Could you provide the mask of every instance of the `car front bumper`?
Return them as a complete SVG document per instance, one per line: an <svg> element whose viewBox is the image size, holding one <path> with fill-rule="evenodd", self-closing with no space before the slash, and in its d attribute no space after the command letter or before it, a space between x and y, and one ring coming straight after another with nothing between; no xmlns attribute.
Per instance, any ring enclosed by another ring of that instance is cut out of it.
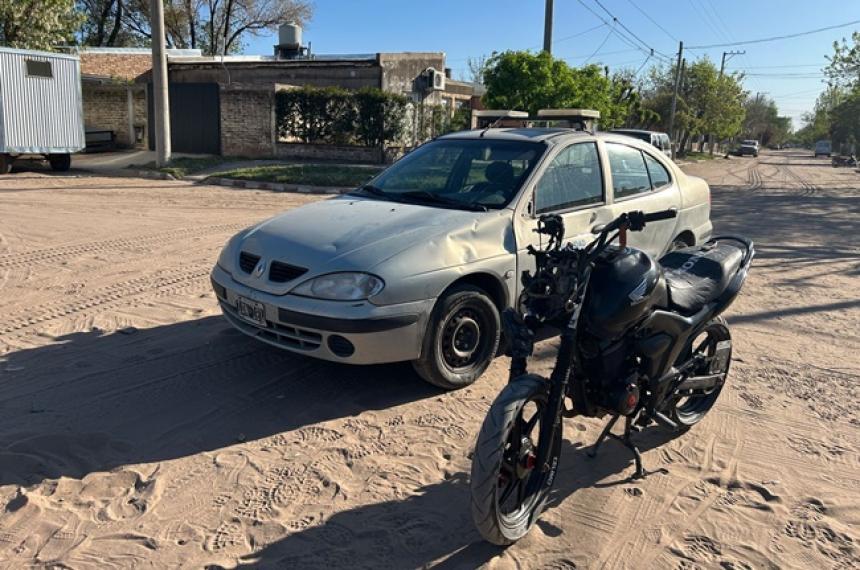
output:
<svg viewBox="0 0 860 570"><path fill-rule="evenodd" d="M325 360L355 364L371 364L397 362L417 359L420 355L424 331L434 303L434 299L384 306L377 306L367 301L345 302L313 299L292 295L273 295L248 287L233 280L231 275L216 265L211 272L211 282L225 318L240 332L277 347ZM267 326L248 321L238 315L236 306L238 296L263 304Z"/></svg>

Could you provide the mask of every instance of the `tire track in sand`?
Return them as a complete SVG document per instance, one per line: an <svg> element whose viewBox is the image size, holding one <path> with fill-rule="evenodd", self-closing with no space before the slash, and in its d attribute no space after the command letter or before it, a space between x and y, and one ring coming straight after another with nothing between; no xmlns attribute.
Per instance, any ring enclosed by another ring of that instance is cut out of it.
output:
<svg viewBox="0 0 860 570"><path fill-rule="evenodd" d="M184 228L135 237L66 245L53 248L33 250L17 253L10 253L0 254L0 268L17 268L25 266L55 262L88 254L108 252L125 249L137 248L141 246L154 246L170 243L177 239L198 237L217 233L233 231L243 228L246 224L221 224L215 225Z"/></svg>

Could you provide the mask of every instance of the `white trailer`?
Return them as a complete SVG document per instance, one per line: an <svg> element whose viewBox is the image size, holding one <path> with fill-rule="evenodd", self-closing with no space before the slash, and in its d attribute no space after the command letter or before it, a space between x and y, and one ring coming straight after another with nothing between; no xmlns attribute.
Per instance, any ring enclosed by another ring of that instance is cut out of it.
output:
<svg viewBox="0 0 860 570"><path fill-rule="evenodd" d="M85 148L85 141L80 72L80 62L77 56L36 51L0 48L0 174L9 173L13 159L20 155L44 155L54 170L64 171L69 169L72 154Z"/></svg>

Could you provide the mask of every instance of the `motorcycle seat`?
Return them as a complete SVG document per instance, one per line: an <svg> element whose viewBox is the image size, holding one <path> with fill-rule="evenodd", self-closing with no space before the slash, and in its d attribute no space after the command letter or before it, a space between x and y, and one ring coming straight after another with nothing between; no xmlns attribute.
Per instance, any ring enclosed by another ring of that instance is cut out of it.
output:
<svg viewBox="0 0 860 570"><path fill-rule="evenodd" d="M708 303L718 298L728 286L731 279L736 273L743 261L744 251L730 241L715 241L699 246L687 247L668 253L659 260L663 268L668 290L670 307L685 315L690 315L697 312Z"/></svg>

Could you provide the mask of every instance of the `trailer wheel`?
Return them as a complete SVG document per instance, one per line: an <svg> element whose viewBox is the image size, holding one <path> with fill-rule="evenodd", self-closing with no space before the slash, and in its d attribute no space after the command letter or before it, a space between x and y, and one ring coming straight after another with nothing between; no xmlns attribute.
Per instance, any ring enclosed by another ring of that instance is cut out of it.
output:
<svg viewBox="0 0 860 570"><path fill-rule="evenodd" d="M11 170L13 159L10 155L6 154L0 154L0 175L8 174Z"/></svg>
<svg viewBox="0 0 860 570"><path fill-rule="evenodd" d="M71 165L71 156L67 153L62 154L52 154L48 155L48 160L53 171L64 172L69 170Z"/></svg>

